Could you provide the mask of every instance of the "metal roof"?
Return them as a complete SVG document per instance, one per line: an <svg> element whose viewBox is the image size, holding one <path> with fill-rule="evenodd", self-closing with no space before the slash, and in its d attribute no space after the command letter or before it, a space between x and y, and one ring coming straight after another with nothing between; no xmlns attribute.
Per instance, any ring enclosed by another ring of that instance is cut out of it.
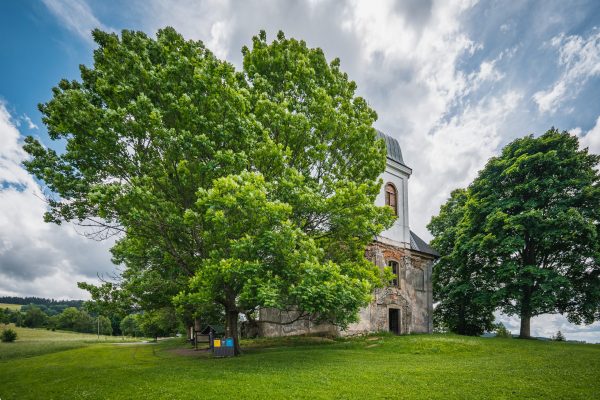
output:
<svg viewBox="0 0 600 400"><path fill-rule="evenodd" d="M440 254L423 240L419 237L411 230L410 233L410 240L411 250L415 250L423 253L431 255L435 257L440 257Z"/></svg>
<svg viewBox="0 0 600 400"><path fill-rule="evenodd" d="M400 146L397 140L392 137L387 135L381 131L377 130L377 136L385 141L387 153L388 158L401 164L405 165L402 155Z"/></svg>

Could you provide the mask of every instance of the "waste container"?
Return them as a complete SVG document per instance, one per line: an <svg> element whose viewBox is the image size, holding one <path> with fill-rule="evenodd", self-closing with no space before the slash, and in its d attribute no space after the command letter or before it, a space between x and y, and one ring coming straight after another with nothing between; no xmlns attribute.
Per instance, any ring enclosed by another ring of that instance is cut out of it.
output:
<svg viewBox="0 0 600 400"><path fill-rule="evenodd" d="M213 339L213 357L229 357L234 356L234 339L230 337L225 338L217 338Z"/></svg>

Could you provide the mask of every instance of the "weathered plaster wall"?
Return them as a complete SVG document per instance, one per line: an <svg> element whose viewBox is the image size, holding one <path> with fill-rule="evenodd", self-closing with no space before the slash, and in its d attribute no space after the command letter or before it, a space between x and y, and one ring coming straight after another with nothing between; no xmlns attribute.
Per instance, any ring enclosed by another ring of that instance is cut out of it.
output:
<svg viewBox="0 0 600 400"><path fill-rule="evenodd" d="M401 334L432 332L432 302L431 269L433 259L429 256L407 249L378 242L373 242L366 251L366 257L383 269L391 259L399 263L398 279L398 286L392 286L376 289L373 295L373 301L366 307L359 311L359 322L349 325L346 330L342 331L330 324L324 324L318 325L309 320L302 320L283 325L260 322L260 335L265 336L282 336L308 334L318 334L347 336L389 330L389 308L399 309L399 326ZM263 309L260 313L260 320L267 321L289 322L298 315L293 312L282 312L272 309ZM424 278L424 287L419 289L419 283Z"/></svg>

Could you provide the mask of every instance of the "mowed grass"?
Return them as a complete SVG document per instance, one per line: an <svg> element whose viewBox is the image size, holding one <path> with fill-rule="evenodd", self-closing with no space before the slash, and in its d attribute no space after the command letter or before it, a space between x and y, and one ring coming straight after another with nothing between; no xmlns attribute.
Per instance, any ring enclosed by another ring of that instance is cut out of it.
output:
<svg viewBox="0 0 600 400"><path fill-rule="evenodd" d="M0 309L4 309L3 310L7 308L14 311L17 311L21 309L22 305L14 304L0 303Z"/></svg>
<svg viewBox="0 0 600 400"><path fill-rule="evenodd" d="M0 396L1 400L16 399L272 399L573 399L600 399L600 346L566 343L487 338L471 338L449 335L385 336L346 340L299 338L259 340L244 342L245 353L239 358L213 359L204 351L193 351L178 338L156 344L136 345L90 344L80 348L27 358L15 359L0 362Z"/></svg>
<svg viewBox="0 0 600 400"><path fill-rule="evenodd" d="M9 327L17 332L17 340L12 343L0 343L0 361L30 357L55 352L86 346L95 343L120 342L124 341L123 338L107 336L73 332L63 331L53 331L40 328L36 329L17 327L13 324L7 325L0 324L0 331L6 327Z"/></svg>

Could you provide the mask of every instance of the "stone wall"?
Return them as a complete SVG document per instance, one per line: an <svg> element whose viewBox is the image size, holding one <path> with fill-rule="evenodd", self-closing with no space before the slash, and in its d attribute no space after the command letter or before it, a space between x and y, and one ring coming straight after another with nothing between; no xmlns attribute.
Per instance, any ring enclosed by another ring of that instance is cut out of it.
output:
<svg viewBox="0 0 600 400"><path fill-rule="evenodd" d="M306 334L319 334L347 336L389 330L389 323L390 309L398 309L399 315L399 330L401 334L416 333L432 333L432 295L431 272L433 261L431 256L398 246L377 242L373 242L366 250L365 256L380 268L387 266L389 261L395 261L399 264L398 279L398 285L376 289L373 295L373 301L366 307L359 310L359 321L349 326L346 330L342 331L330 324L317 325L309 320L300 320L290 324L264 323L259 323L259 331L262 336L282 336ZM272 309L262 309L260 313L260 320L286 323L298 316L292 312L283 312Z"/></svg>

